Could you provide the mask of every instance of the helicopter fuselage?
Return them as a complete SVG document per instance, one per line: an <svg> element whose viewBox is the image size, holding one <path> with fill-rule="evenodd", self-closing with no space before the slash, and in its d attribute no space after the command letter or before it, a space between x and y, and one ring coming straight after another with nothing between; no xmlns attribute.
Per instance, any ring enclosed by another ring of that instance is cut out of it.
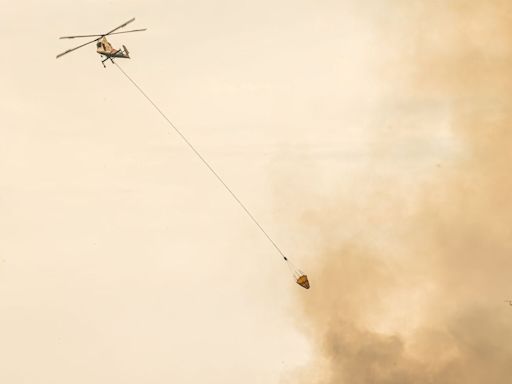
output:
<svg viewBox="0 0 512 384"><path fill-rule="evenodd" d="M129 52L123 44L123 49L116 49L112 47L112 46L104 36L100 41L98 41L96 45L97 49L97 53L108 58L129 58Z"/></svg>

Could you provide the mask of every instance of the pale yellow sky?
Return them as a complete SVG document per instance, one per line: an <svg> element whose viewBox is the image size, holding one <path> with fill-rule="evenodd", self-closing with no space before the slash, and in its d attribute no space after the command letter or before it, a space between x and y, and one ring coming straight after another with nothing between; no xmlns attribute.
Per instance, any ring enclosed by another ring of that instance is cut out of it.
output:
<svg viewBox="0 0 512 384"><path fill-rule="evenodd" d="M410 73L392 70L411 48L408 38L393 40L381 33L402 17L398 2L342 1L24 1L0 1L0 45L4 54L0 64L0 354L2 383L219 383L270 384L284 381L312 360L312 347L295 315L296 295L309 295L294 283L280 257L206 169L113 65L103 68L92 44L57 60L54 56L80 42L56 39L62 35L102 33L135 16L134 28L148 27L148 32L111 37L113 47L128 46L133 60L118 61L207 158L297 265L308 272L308 265L315 265L316 232L299 233L304 212L337 190L348 191L354 181L366 176L391 177L400 185L415 186L438 162L462 151L449 128L449 113L444 100L408 100L399 94ZM353 201L363 205L364 189ZM316 276L310 274L313 291Z"/></svg>

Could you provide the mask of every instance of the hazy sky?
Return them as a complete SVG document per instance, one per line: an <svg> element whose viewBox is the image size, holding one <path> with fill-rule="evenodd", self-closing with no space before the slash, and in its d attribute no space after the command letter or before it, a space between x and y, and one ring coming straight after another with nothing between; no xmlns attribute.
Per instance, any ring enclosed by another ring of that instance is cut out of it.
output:
<svg viewBox="0 0 512 384"><path fill-rule="evenodd" d="M329 339L350 345L339 321L356 334L398 335L414 346L420 337L407 338L428 321L417 299L451 286L439 277L456 266L430 267L430 257L416 252L423 241L430 250L439 246L438 237L417 238L402 249L396 248L416 230L424 231L422 218L432 205L440 213L460 199L451 193L468 180L456 181L476 149L461 121L466 119L464 98L482 101L507 98L497 74L486 89L484 81L467 90L461 85L492 67L466 66L470 46L491 61L506 56L506 39L489 46L487 41L505 31L489 27L507 4L496 0L482 9L460 0L445 9L440 1L302 1L0 1L0 43L4 54L0 66L0 349L1 383L255 383L295 382L301 374L311 383L406 383L411 379L409 361L400 363L398 374L367 376L354 382L352 372L367 371L367 362L331 355ZM118 61L214 166L294 262L310 276L312 289L307 292L296 285L278 254L203 165L113 65L103 68L93 44L56 60L56 55L81 41L57 39L62 35L103 33L135 16L132 28L148 27L148 32L111 36L113 47L127 46L133 59ZM390 276L421 270L435 271L393 284L368 267L368 260L384 260L392 249ZM447 26L460 19L473 21L453 35ZM429 234L453 221L454 215L428 226ZM495 122L502 109L481 112ZM377 313L367 310L377 295L381 301ZM343 285L328 272L343 270ZM426 188L439 200L426 202ZM479 236L470 231L460 233L460 238ZM362 340L370 345L382 343L371 338ZM351 321L337 315L346 309ZM488 208L479 204L474 217ZM500 361L510 361L508 349ZM465 68L466 78L455 76Z"/></svg>

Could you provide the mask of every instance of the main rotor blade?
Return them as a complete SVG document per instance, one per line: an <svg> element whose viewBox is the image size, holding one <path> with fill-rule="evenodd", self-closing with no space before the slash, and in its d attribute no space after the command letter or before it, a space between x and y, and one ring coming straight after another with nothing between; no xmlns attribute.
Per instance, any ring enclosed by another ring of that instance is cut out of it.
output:
<svg viewBox="0 0 512 384"><path fill-rule="evenodd" d="M56 58L58 58L66 54L76 50L87 45L95 42L99 40L100 40L101 37L99 37L93 40L83 44L71 49L69 49L56 56Z"/></svg>
<svg viewBox="0 0 512 384"><path fill-rule="evenodd" d="M72 39L76 38L95 37L102 37L107 35L94 34L92 35L84 35L64 36L58 38L60 39ZM147 29L148 28L144 28L142 29L138 29L126 31L116 32L111 33L108 35L112 35L119 34L133 32L146 31Z"/></svg>
<svg viewBox="0 0 512 384"><path fill-rule="evenodd" d="M104 36L110 35L111 34L119 29L124 27L135 20L135 18L133 18L129 20L121 25L106 33Z"/></svg>
<svg viewBox="0 0 512 384"><path fill-rule="evenodd" d="M111 33L109 35L121 34L126 33L134 32L145 31L148 29L146 28L142 28L144 29L138 29L126 31L123 31Z"/></svg>
<svg viewBox="0 0 512 384"><path fill-rule="evenodd" d="M63 36L58 38L61 39L72 39L77 38L94 37L101 37L105 35L95 34L93 35L83 35L67 36Z"/></svg>

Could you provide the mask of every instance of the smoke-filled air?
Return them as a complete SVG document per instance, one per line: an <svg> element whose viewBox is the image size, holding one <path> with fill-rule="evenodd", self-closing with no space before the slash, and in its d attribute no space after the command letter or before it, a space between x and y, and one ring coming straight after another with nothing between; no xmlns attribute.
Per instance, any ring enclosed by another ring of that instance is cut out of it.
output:
<svg viewBox="0 0 512 384"><path fill-rule="evenodd" d="M386 83L385 91L378 95L379 112L370 118L372 127L368 163L331 194L304 208L301 226L305 237L310 239L316 255L308 267L313 287L308 294L297 292L300 311L296 321L312 343L314 361L300 371L304 383L361 384L402 384L423 383L506 384L512 381L512 307L505 301L512 298L512 37L512 3L508 1L387 1L378 5L362 2L359 17L368 17L381 44L384 60L374 63L373 81L377 84ZM395 156L402 156L394 171L390 171ZM420 150L437 155L428 159ZM404 135L415 140L400 140Z"/></svg>

